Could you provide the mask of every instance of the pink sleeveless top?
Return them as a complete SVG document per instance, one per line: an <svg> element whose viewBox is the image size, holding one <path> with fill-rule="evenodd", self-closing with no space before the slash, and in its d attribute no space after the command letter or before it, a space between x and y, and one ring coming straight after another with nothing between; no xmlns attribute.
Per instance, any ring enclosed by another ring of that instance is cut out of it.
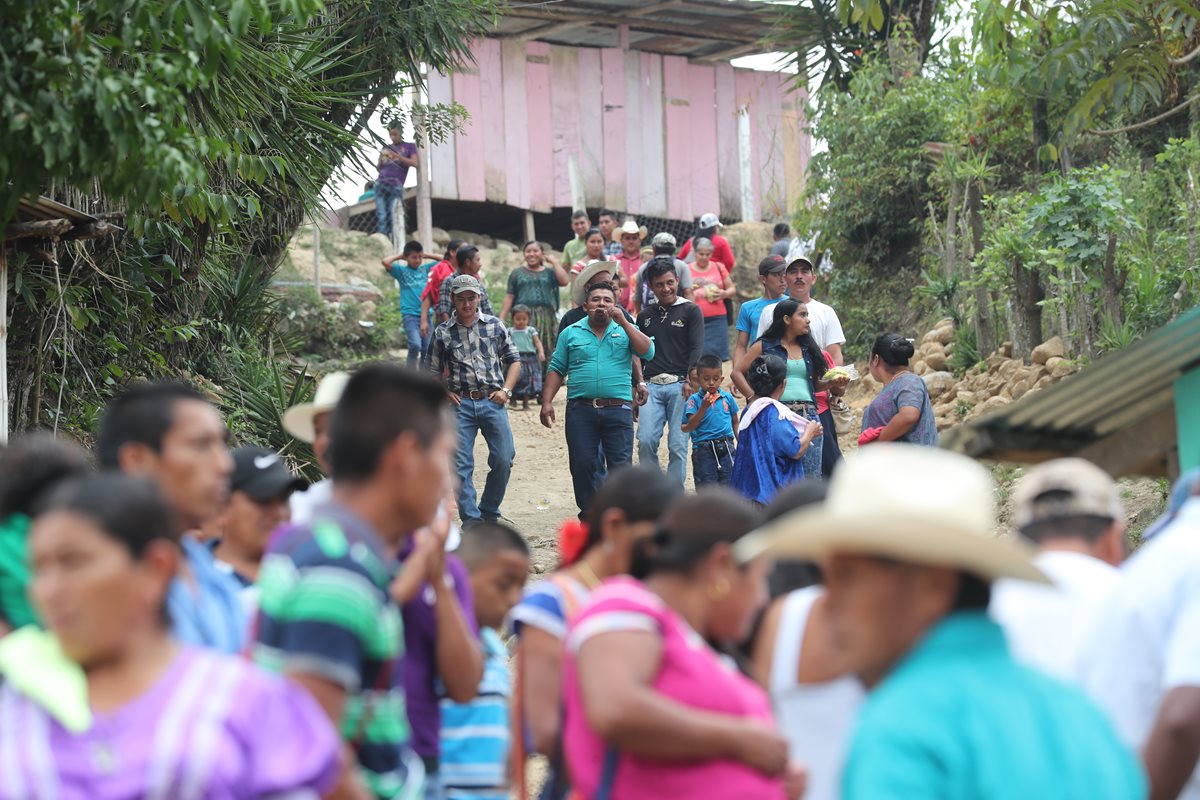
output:
<svg viewBox="0 0 1200 800"><path fill-rule="evenodd" d="M662 640L662 662L652 685L655 690L683 705L706 711L761 720L770 726L774 723L766 693L715 651L677 614L638 581L622 575L611 579L595 590L569 626L564 664L564 747L573 785L585 798L594 795L600 783L607 746L587 725L574 661L581 645L591 637L608 632L639 630L658 633ZM732 761L678 762L648 760L620 753L611 795L622 800L699 797L782 800L785 795L780 781L768 778L747 766Z"/></svg>

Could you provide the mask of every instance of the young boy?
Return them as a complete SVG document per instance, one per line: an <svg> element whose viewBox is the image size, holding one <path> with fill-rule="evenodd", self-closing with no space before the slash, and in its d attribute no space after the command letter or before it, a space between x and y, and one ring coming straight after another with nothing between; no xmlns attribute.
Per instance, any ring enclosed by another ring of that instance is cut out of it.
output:
<svg viewBox="0 0 1200 800"><path fill-rule="evenodd" d="M475 610L484 654L484 673L476 698L468 703L460 704L447 699L441 701L440 777L446 800L509 800L508 765L510 748L509 707L512 683L508 667L508 652L498 632L509 612L521 598L530 567L529 549L523 537L513 528L498 522L484 522L473 526L465 536L457 554L469 570Z"/></svg>
<svg viewBox="0 0 1200 800"><path fill-rule="evenodd" d="M706 484L728 484L732 473L734 458L734 420L738 406L732 394L720 387L724 377L721 360L717 355L707 354L699 358L695 366L695 384L700 388L687 399L684 411L682 430L692 435L692 460L694 479L697 488Z"/></svg>
<svg viewBox="0 0 1200 800"><path fill-rule="evenodd" d="M424 347L424 341L421 328L422 294L427 284L430 271L437 259L426 255L420 242L410 241L405 244L402 253L381 260L384 269L400 286L400 309L407 342L407 366L411 368L419 365Z"/></svg>

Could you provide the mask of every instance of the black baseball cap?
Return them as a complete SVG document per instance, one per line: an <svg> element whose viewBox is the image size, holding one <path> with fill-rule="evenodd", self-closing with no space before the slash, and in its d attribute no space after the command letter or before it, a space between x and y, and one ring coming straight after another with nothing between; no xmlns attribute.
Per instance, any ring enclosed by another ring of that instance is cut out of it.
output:
<svg viewBox="0 0 1200 800"><path fill-rule="evenodd" d="M282 459L273 449L253 446L238 447L233 451L234 469L231 481L231 490L243 492L255 500L268 500L289 492L307 489L307 481L291 472Z"/></svg>
<svg viewBox="0 0 1200 800"><path fill-rule="evenodd" d="M778 255L769 255L760 261L758 269L760 276L764 276L769 274L782 272L786 271L787 263L783 257Z"/></svg>

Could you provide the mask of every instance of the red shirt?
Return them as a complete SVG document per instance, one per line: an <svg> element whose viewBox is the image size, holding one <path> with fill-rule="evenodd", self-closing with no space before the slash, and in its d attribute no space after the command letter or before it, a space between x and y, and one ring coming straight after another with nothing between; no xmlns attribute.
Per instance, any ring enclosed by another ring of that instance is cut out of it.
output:
<svg viewBox="0 0 1200 800"><path fill-rule="evenodd" d="M622 252L614 258L620 265L621 271L624 281L618 300L619 304L631 311L633 310L632 295L631 288L634 284L637 273L643 262L640 251L632 257L628 257Z"/></svg>
<svg viewBox="0 0 1200 800"><path fill-rule="evenodd" d="M446 277L456 271L449 260L441 260L430 271L427 284L421 295L422 300L429 298L431 302L431 307L436 307L440 299L440 288Z"/></svg>
<svg viewBox="0 0 1200 800"><path fill-rule="evenodd" d="M732 272L735 266L735 258L727 239L719 235L715 235L711 237L713 244L713 254L711 260L724 264L728 271ZM678 257L686 262L686 257L691 250L692 240L690 237L679 252Z"/></svg>

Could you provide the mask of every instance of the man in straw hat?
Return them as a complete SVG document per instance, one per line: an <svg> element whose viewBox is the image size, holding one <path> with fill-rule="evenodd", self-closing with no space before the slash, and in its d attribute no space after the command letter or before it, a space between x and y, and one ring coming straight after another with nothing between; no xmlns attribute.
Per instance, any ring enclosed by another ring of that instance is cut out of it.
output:
<svg viewBox="0 0 1200 800"><path fill-rule="evenodd" d="M632 307L631 298L632 287L642 263L640 247L647 234L647 227L638 225L634 218L627 218L621 226L614 231L614 236L620 241L621 251L614 256L620 268L620 291L619 304L627 309Z"/></svg>
<svg viewBox="0 0 1200 800"><path fill-rule="evenodd" d="M1143 798L1144 780L1132 754L1122 746L1100 712L1075 689L1014 662L1001 628L986 615L992 581L1002 578L1046 583L1026 544L995 537L994 484L988 471L970 459L944 451L890 443L863 450L834 473L826 503L784 517L736 545L735 554L744 562L760 555L824 559L830 627L847 665L871 691L860 713L847 760L842 789L845 800L889 798Z"/></svg>
<svg viewBox="0 0 1200 800"><path fill-rule="evenodd" d="M327 452L329 445L329 419L350 377L348 372L336 371L328 374L319 381L312 402L298 404L287 409L282 416L282 424L285 431L297 440L310 444L318 465L326 476L330 474ZM306 524L310 521L314 508L332 499L332 481L327 477L309 486L307 490L293 493L289 500L291 521L296 524Z"/></svg>

